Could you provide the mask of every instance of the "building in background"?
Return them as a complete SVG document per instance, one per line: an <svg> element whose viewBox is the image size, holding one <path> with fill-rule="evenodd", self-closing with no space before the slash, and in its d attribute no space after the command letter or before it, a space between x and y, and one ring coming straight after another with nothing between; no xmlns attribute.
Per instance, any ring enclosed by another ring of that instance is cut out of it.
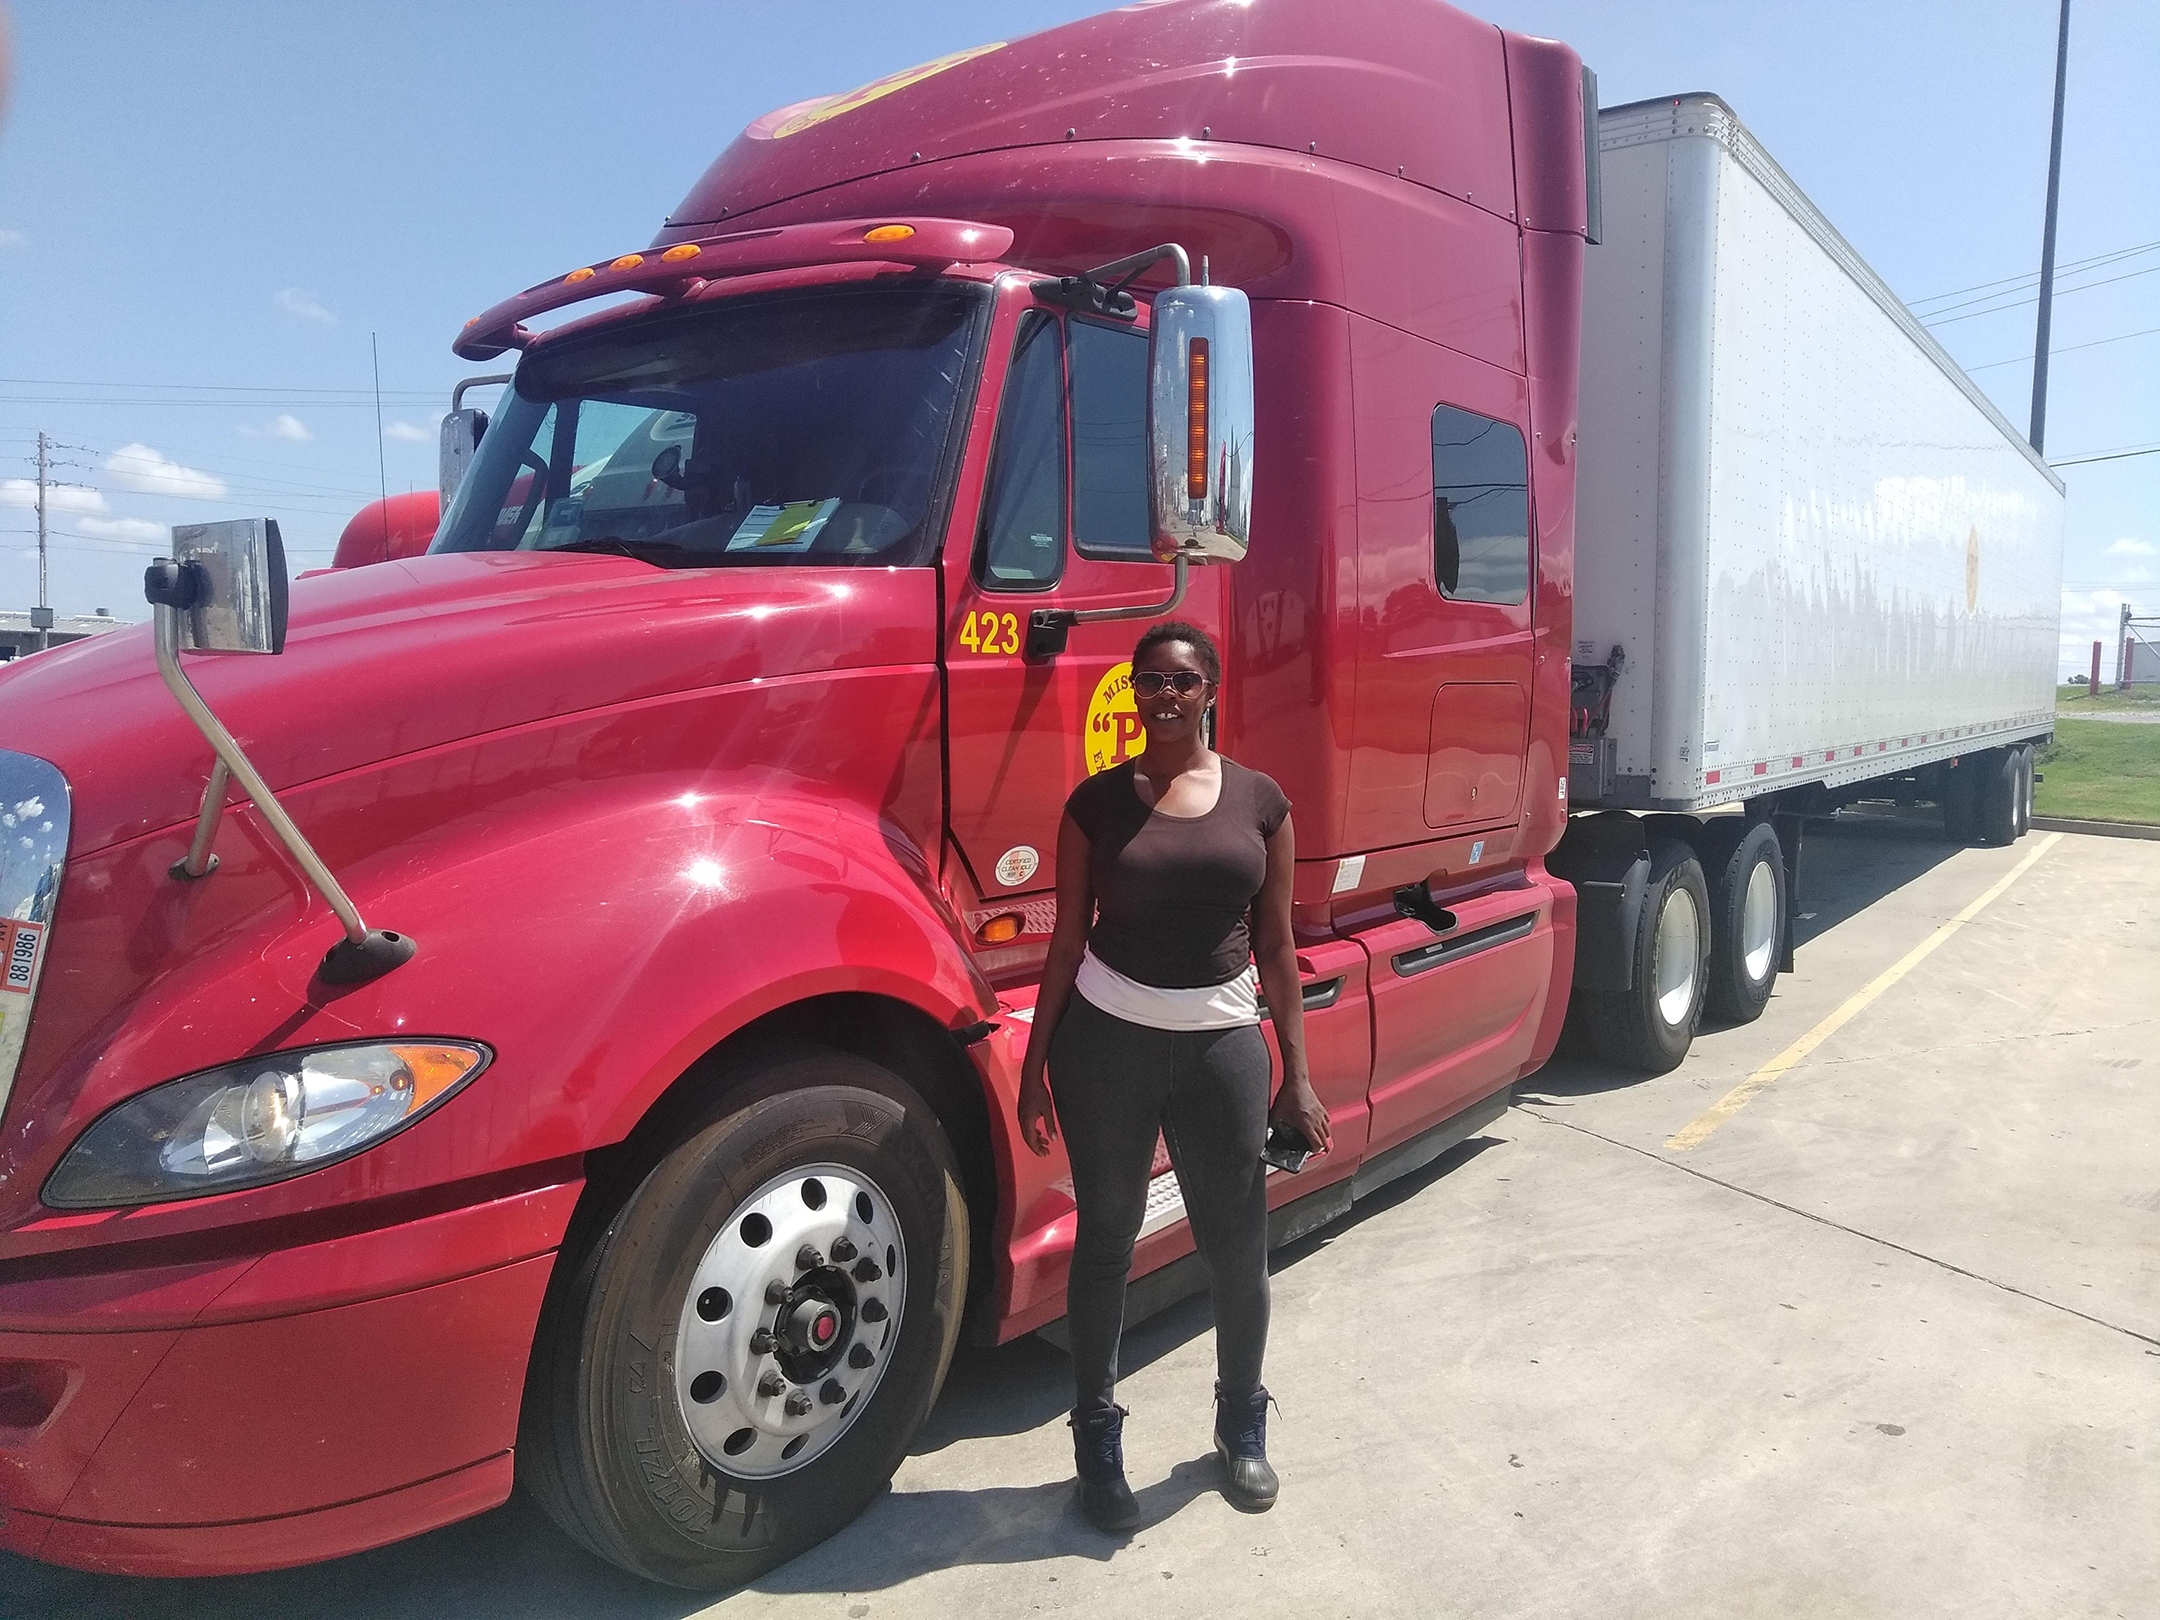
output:
<svg viewBox="0 0 2160 1620"><path fill-rule="evenodd" d="M36 610L0 610L0 662L6 662L40 650L40 632L34 623ZM99 608L91 615L54 615L46 638L49 645L56 646L120 628L127 622L113 617L109 609Z"/></svg>

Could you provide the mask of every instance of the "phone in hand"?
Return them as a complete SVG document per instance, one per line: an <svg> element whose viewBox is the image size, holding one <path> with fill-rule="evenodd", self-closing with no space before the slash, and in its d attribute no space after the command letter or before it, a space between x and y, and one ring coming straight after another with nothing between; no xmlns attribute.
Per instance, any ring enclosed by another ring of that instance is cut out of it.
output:
<svg viewBox="0 0 2160 1620"><path fill-rule="evenodd" d="M1305 1135L1293 1125L1277 1121L1271 1122L1261 1157L1265 1164L1292 1174L1300 1172L1312 1155L1313 1147Z"/></svg>

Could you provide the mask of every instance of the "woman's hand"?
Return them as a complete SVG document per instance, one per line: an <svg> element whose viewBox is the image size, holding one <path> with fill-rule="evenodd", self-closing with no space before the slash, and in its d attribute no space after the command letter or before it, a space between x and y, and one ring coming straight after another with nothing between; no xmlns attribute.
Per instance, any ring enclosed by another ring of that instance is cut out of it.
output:
<svg viewBox="0 0 2160 1620"><path fill-rule="evenodd" d="M1046 1157L1057 1134L1054 1105L1041 1064L1023 1065L1017 1108L1018 1123L1023 1140L1036 1157Z"/></svg>
<svg viewBox="0 0 2160 1620"><path fill-rule="evenodd" d="M1312 1146L1314 1154L1323 1154L1329 1150L1331 1134L1327 1112L1316 1096L1307 1077L1300 1075L1286 1079L1270 1111L1271 1122L1285 1124L1298 1130Z"/></svg>

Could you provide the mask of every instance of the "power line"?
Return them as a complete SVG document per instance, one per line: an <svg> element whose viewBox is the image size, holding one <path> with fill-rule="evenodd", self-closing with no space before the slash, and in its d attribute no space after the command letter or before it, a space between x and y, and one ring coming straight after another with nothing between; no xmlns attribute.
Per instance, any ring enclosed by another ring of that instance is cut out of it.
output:
<svg viewBox="0 0 2160 1620"><path fill-rule="evenodd" d="M2159 326L2083 343L2052 348L2049 352L2053 356L2088 348L2107 345L2160 332ZM2028 362L2034 357L2030 353L2006 359L1963 368L1969 372Z"/></svg>
<svg viewBox="0 0 2160 1620"><path fill-rule="evenodd" d="M2037 295L1962 314L1950 315L1940 319L1923 320L1922 325L1931 328L1944 324L1951 324L2036 303L2038 299ZM2117 282L2160 272L2160 266L2153 266L2143 269L2066 289L2057 289L2054 296L2059 298L2077 292L2090 290Z"/></svg>
<svg viewBox="0 0 2160 1620"><path fill-rule="evenodd" d="M302 385L238 385L184 384L145 382L108 382L73 379L41 379L0 377L0 386L163 390L196 393L234 392L291 396L357 396L365 399L371 392L347 387L315 388Z"/></svg>
<svg viewBox="0 0 2160 1620"><path fill-rule="evenodd" d="M2048 465L2057 468L2140 457L2160 453L2160 444L2142 448L2061 460L2051 461Z"/></svg>
<svg viewBox="0 0 2160 1620"><path fill-rule="evenodd" d="M2038 272L2028 272L1909 301L1909 308L1959 297L1966 294L2038 283ZM2109 251L2081 260L2071 261L2058 266L2058 273L2069 273L2160 249L2160 240Z"/></svg>

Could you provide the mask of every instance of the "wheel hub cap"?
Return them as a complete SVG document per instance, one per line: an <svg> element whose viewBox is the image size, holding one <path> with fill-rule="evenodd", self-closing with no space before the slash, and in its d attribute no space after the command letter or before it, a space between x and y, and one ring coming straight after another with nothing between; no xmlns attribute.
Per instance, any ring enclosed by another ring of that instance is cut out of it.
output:
<svg viewBox="0 0 2160 1620"><path fill-rule="evenodd" d="M806 1466L844 1434L866 1405L896 1344L906 1299L907 1257L898 1222L882 1189L859 1169L825 1163L787 1172L761 1185L726 1218L692 1276L679 1318L673 1367L678 1403L690 1435L712 1466L736 1477L773 1478Z"/></svg>
<svg viewBox="0 0 2160 1620"><path fill-rule="evenodd" d="M1693 1006L1700 958L1701 924L1693 894L1677 885L1668 893L1657 922L1654 980L1658 1014L1669 1028L1684 1024Z"/></svg>
<svg viewBox="0 0 2160 1620"><path fill-rule="evenodd" d="M1751 984L1760 984L1767 976L1771 966L1776 933L1777 913L1776 878L1769 861L1757 862L1750 872L1744 897L1741 927L1744 969Z"/></svg>

